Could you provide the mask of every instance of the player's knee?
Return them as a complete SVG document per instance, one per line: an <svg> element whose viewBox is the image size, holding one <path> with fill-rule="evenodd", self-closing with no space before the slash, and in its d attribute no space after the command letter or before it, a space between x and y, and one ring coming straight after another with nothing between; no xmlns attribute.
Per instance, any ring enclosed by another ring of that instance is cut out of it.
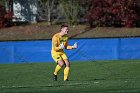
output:
<svg viewBox="0 0 140 93"><path fill-rule="evenodd" d="M64 63L58 65L61 67L65 66L64 65Z"/></svg>
<svg viewBox="0 0 140 93"><path fill-rule="evenodd" d="M70 63L67 61L65 61L65 65L66 67L70 67Z"/></svg>
<svg viewBox="0 0 140 93"><path fill-rule="evenodd" d="M64 62L63 61L59 61L58 64L61 68L62 67L64 66Z"/></svg>
<svg viewBox="0 0 140 93"><path fill-rule="evenodd" d="M66 67L70 67L70 65L69 64L65 64Z"/></svg>

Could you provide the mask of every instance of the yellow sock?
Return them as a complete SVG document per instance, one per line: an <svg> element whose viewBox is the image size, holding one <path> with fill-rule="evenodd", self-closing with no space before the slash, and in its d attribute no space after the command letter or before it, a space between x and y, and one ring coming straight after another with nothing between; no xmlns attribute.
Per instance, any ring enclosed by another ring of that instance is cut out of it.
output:
<svg viewBox="0 0 140 93"><path fill-rule="evenodd" d="M57 75L61 68L58 64L55 69L54 74Z"/></svg>
<svg viewBox="0 0 140 93"><path fill-rule="evenodd" d="M69 72L70 68L68 67L67 66L64 70L64 82L67 78L68 79Z"/></svg>

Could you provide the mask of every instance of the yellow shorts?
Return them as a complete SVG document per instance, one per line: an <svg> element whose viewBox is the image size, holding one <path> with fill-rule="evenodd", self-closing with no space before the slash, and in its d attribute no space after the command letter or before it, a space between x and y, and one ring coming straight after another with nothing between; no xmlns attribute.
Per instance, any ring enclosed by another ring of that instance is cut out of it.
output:
<svg viewBox="0 0 140 93"><path fill-rule="evenodd" d="M65 53L61 53L63 54L52 54L52 57L56 63L61 60L63 60L68 59Z"/></svg>

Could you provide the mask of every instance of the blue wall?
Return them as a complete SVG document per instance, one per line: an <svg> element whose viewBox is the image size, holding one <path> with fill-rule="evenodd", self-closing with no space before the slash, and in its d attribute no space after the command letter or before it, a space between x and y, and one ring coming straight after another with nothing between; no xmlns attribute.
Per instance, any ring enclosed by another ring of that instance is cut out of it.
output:
<svg viewBox="0 0 140 93"><path fill-rule="evenodd" d="M70 50L66 50L66 52L68 56L71 61L75 61L94 60L121 60L136 59L140 59L140 38L105 38L103 39L77 39L69 40L69 44L72 45L76 42L79 44L78 49ZM51 52L51 40L45 40L43 41L25 41L7 42L0 42L0 63L14 63L31 62L53 62L53 60L51 57L50 50Z"/></svg>

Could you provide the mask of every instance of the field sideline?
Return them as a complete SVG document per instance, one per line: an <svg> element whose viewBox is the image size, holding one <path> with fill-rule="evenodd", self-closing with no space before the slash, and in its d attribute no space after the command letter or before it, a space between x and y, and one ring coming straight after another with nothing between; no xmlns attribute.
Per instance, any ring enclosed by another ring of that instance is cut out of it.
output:
<svg viewBox="0 0 140 93"><path fill-rule="evenodd" d="M69 76L70 81L66 82L63 81L63 71L61 70L59 75L58 77L58 81L52 81L52 75L54 68L56 64L54 63L33 63L13 64L1 64L0 67L0 93L140 93L140 60L128 60L126 61L107 61L87 62L71 62L71 67L70 78Z"/></svg>

